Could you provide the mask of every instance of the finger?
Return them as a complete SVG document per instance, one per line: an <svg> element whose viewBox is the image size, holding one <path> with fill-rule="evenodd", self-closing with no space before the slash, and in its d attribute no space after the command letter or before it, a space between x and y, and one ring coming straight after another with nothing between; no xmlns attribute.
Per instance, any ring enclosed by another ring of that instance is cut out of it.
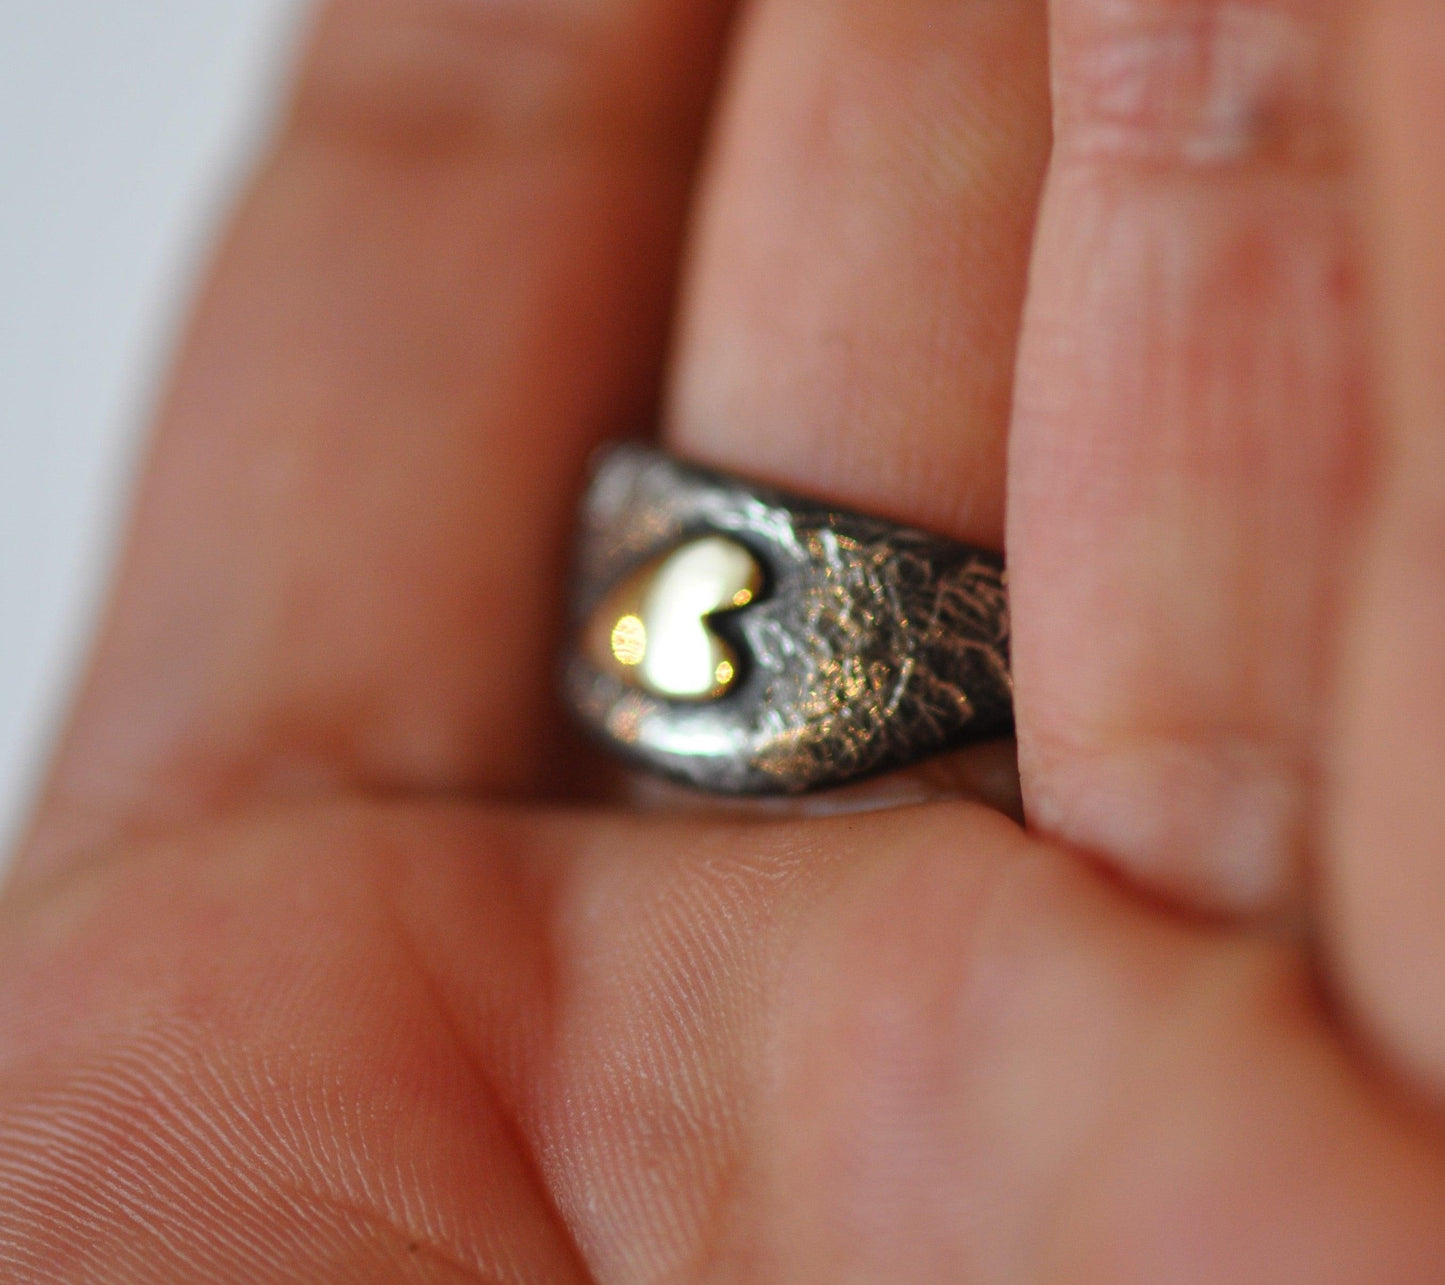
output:
<svg viewBox="0 0 1445 1285"><path fill-rule="evenodd" d="M1352 618L1342 685L1341 745L1330 872L1340 965L1359 1012L1393 1057L1437 1097L1445 1093L1445 809L1445 469L1445 199L1445 12L1427 0L1383 0L1373 5L1362 59L1373 259L1383 307L1381 344L1392 430L1387 433Z"/></svg>
<svg viewBox="0 0 1445 1285"><path fill-rule="evenodd" d="M1058 0L1052 25L1057 138L1022 341L1011 478L1010 547L1021 762L1029 817L1038 828L1098 853L1154 888L1212 910L1259 911L1297 892L1306 806L1312 792L1339 571L1360 484L1364 433L1349 176L1339 113L1337 6L1330 0L1275 0L1247 6L1167 0Z"/></svg>
<svg viewBox="0 0 1445 1285"><path fill-rule="evenodd" d="M0 927L0 1268L16 1279L284 1282L345 1280L911 1282L1032 1280L1119 1285L1385 1285L1437 1280L1445 1252L1445 1178L1438 1154L1346 1060L1317 1016L1303 961L1276 940L1186 927L1137 906L1113 884L981 809L954 806L802 824L665 823L368 804L231 820L185 842L144 845L127 869L103 864L3 909Z"/></svg>
<svg viewBox="0 0 1445 1285"><path fill-rule="evenodd" d="M1048 142L1043 0L904 0L758 0L744 33L708 178L686 294L668 415L673 445L708 463L993 546L1001 541L1004 454L1017 326L1037 190Z"/></svg>
<svg viewBox="0 0 1445 1285"><path fill-rule="evenodd" d="M652 401L669 306L674 255L726 5L649 0L475 4L461 0L335 0L323 13L280 144L241 209L210 278L167 400L119 593L45 803L35 850L68 848L119 827L174 822L258 793L309 791L341 782L388 790L533 789L549 774L551 637L569 508L585 456L597 440L643 420Z"/></svg>

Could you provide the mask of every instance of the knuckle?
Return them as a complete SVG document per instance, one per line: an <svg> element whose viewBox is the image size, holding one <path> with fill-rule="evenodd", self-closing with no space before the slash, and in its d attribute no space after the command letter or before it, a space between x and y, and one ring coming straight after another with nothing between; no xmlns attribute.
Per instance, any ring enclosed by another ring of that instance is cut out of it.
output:
<svg viewBox="0 0 1445 1285"><path fill-rule="evenodd" d="M1330 4L1321 0L1083 0L1061 24L1057 111L1060 148L1070 155L1202 168L1263 164L1326 168L1337 162L1343 144Z"/></svg>

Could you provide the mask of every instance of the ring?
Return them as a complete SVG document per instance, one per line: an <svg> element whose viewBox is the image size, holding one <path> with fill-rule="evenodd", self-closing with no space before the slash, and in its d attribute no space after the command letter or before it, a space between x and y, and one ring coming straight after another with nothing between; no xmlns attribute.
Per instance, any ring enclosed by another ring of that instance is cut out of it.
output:
<svg viewBox="0 0 1445 1285"><path fill-rule="evenodd" d="M1013 726L1007 583L1003 560L995 554L688 465L650 448L625 443L602 454L582 505L573 602L572 638L563 672L566 701L585 728L632 763L706 790L731 794L797 794L904 766L963 744L1007 734Z"/></svg>

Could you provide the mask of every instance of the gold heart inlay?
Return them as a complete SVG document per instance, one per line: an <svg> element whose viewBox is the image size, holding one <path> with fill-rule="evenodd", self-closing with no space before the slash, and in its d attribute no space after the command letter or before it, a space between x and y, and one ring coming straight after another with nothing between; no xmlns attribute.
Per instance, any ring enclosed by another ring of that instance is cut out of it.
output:
<svg viewBox="0 0 1445 1285"><path fill-rule="evenodd" d="M641 568L615 589L596 610L586 632L586 648L594 665L659 698L688 701L710 701L725 695L739 680L739 662L734 650L710 628L709 618L719 612L748 606L763 589L763 568L745 545L725 537L708 536L685 543Z"/></svg>

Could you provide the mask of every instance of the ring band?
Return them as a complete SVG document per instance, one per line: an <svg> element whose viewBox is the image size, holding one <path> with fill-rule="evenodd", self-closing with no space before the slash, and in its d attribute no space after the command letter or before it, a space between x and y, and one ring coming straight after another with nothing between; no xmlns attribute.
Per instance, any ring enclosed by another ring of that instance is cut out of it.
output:
<svg viewBox="0 0 1445 1285"><path fill-rule="evenodd" d="M706 790L731 794L798 794L911 764L936 753L1010 732L1013 723L1006 571L998 555L685 464L649 448L627 443L602 455L582 506L571 643L564 676L566 700L584 727L633 763Z"/></svg>

